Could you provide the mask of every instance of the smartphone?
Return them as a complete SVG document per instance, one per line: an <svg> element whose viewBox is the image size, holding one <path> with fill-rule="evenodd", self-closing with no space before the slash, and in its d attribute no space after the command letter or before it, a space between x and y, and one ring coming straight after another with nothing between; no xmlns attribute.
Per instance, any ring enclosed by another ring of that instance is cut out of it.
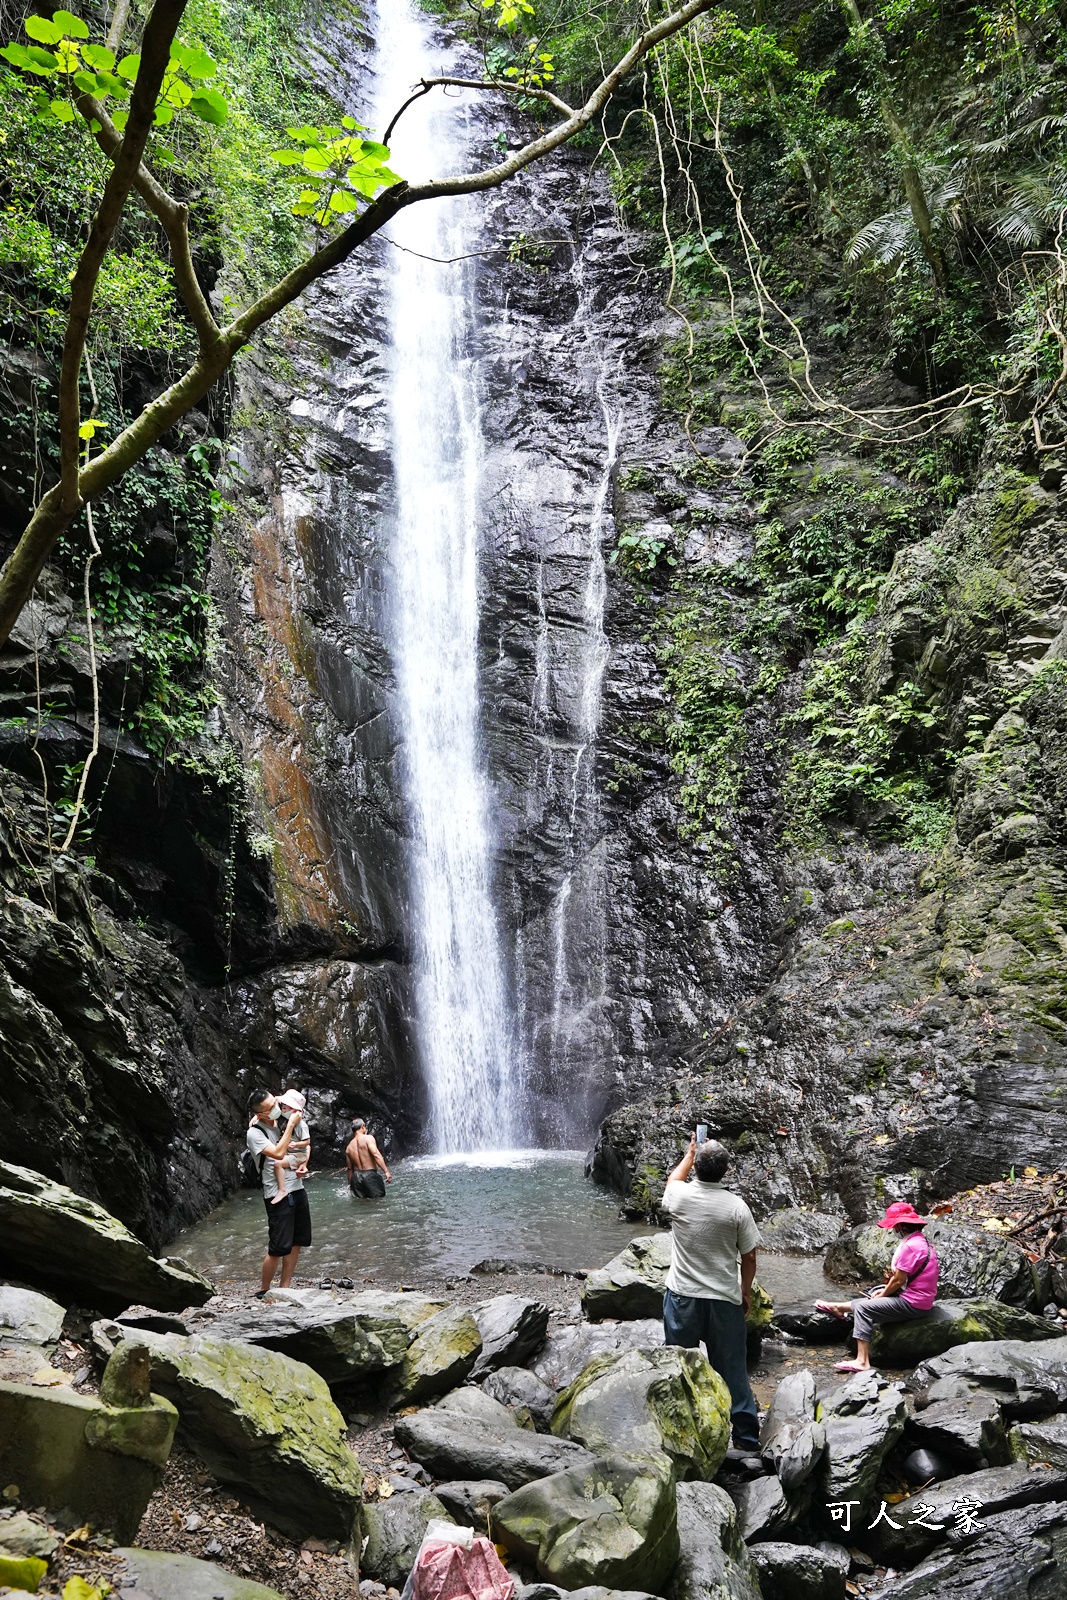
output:
<svg viewBox="0 0 1067 1600"><path fill-rule="evenodd" d="M696 1128L696 1141L698 1146L707 1141L708 1133L708 1125L704 1124L699 1124Z"/></svg>

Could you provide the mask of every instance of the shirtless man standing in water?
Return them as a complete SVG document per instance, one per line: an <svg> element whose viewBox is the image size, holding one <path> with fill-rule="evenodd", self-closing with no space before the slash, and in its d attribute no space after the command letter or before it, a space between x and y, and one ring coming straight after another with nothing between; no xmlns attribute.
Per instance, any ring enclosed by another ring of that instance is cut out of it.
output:
<svg viewBox="0 0 1067 1600"><path fill-rule="evenodd" d="M346 1149L346 1160L349 1184L352 1194L359 1198L385 1198L385 1183L392 1183L392 1177L373 1137L366 1130L364 1119L355 1119L352 1123L353 1136Z"/></svg>

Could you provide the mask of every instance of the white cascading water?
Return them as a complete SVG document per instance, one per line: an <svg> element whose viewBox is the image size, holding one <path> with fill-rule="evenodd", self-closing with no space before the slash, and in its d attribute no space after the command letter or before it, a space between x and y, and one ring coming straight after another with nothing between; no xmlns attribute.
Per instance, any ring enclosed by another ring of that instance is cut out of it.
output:
<svg viewBox="0 0 1067 1600"><path fill-rule="evenodd" d="M493 850L489 790L481 738L478 668L478 490L482 449L476 372L470 354L472 287L463 257L478 247L471 203L447 199L411 207L393 220L386 266L391 337L390 411L396 490L396 520L392 551L392 646L398 689L411 843L416 1031L430 1102L430 1131L435 1150L442 1154L507 1149L521 1141L520 1098L500 934L493 898ZM434 49L428 20L411 0L382 0L378 14L378 84L375 123L379 136L420 78L455 71L455 63ZM391 139L391 166L410 181L466 170L469 160L463 103L437 90L404 113Z"/></svg>

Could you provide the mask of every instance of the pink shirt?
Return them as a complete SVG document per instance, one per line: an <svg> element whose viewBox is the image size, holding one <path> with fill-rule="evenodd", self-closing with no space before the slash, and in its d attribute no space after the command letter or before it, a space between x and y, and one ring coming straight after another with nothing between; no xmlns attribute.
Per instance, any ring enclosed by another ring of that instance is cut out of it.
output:
<svg viewBox="0 0 1067 1600"><path fill-rule="evenodd" d="M917 1310L928 1310L932 1308L936 1298L939 1270L937 1255L933 1248L920 1232L910 1236L901 1244L892 1257L892 1269L909 1275L910 1280L899 1293L906 1302ZM925 1259L925 1264L915 1276L910 1276L918 1264Z"/></svg>

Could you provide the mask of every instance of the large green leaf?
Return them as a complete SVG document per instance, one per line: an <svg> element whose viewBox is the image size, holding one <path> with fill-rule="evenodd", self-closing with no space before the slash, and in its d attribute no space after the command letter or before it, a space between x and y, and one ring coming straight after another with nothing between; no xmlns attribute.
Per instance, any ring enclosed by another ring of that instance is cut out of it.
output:
<svg viewBox="0 0 1067 1600"><path fill-rule="evenodd" d="M25 20L24 27L28 36L45 44L54 44L62 35L62 31L51 22L32 14Z"/></svg>
<svg viewBox="0 0 1067 1600"><path fill-rule="evenodd" d="M330 197L329 206L332 211L339 213L348 213L358 209L359 202L358 197L347 190L336 189Z"/></svg>
<svg viewBox="0 0 1067 1600"><path fill-rule="evenodd" d="M82 47L81 55L84 61L88 67L95 71L111 71L115 66L116 59L114 53L105 46L97 44L87 44Z"/></svg>
<svg viewBox="0 0 1067 1600"><path fill-rule="evenodd" d="M52 21L60 35L65 35L72 38L85 39L90 38L90 29L84 21L66 9L61 9L53 12Z"/></svg>
<svg viewBox="0 0 1067 1600"><path fill-rule="evenodd" d="M281 149L270 152L270 158L282 165L293 166L301 164L303 160L303 152L291 149Z"/></svg>
<svg viewBox="0 0 1067 1600"><path fill-rule="evenodd" d="M200 48L182 45L174 45L172 60L177 62L190 78L204 80L214 77L217 72L217 64L209 54Z"/></svg>
<svg viewBox="0 0 1067 1600"><path fill-rule="evenodd" d="M190 111L202 120L213 125L222 125L227 120L228 110L224 97L217 91L212 89L202 89L193 94L189 107Z"/></svg>
<svg viewBox="0 0 1067 1600"><path fill-rule="evenodd" d="M118 76L132 83L136 80L140 64L140 53L126 55L118 63L115 69Z"/></svg>
<svg viewBox="0 0 1067 1600"><path fill-rule="evenodd" d="M58 57L53 53L38 46L29 46L26 50L27 60L25 64L27 70L41 76L53 76L58 71L59 65Z"/></svg>
<svg viewBox="0 0 1067 1600"><path fill-rule="evenodd" d="M0 57L7 61L13 66L24 69L28 68L31 60L28 48L15 42L0 48Z"/></svg>
<svg viewBox="0 0 1067 1600"><path fill-rule="evenodd" d="M75 120L76 112L69 102L61 99L53 99L50 103L51 116L60 123L68 123Z"/></svg>

